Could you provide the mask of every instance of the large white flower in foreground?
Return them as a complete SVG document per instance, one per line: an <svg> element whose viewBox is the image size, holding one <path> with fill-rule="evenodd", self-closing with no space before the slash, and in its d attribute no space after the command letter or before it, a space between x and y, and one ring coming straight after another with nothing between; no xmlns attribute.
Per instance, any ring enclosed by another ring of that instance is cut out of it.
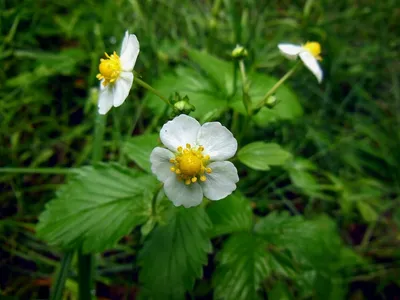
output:
<svg viewBox="0 0 400 300"><path fill-rule="evenodd" d="M101 114L105 114L110 110L112 106L116 107L120 106L124 102L128 95L132 85L134 77L132 71L139 53L139 43L137 38L134 34L130 34L126 31L123 41L120 56L118 56L114 50L112 56L105 53L106 59L100 59L99 70L100 73L96 76L101 82L100 87L100 92L98 104L99 112Z"/></svg>
<svg viewBox="0 0 400 300"><path fill-rule="evenodd" d="M319 43L315 42L308 42L304 45L297 45L285 43L279 44L278 47L281 53L285 55L288 58L292 60L296 59L298 56L302 60L305 66L314 74L320 84L323 77L323 73L318 61L322 60L321 55L320 57L321 51L321 47Z"/></svg>
<svg viewBox="0 0 400 300"><path fill-rule="evenodd" d="M237 170L233 164L226 160L234 156L237 150L237 142L230 131L218 122L209 122L201 126L197 120L186 115L182 114L165 124L160 131L160 139L166 148L156 147L152 152L150 158L152 166L152 171L163 184L165 193L175 206L193 207L200 204L204 196L211 200L219 200L231 194L236 188L236 184L239 180Z"/></svg>

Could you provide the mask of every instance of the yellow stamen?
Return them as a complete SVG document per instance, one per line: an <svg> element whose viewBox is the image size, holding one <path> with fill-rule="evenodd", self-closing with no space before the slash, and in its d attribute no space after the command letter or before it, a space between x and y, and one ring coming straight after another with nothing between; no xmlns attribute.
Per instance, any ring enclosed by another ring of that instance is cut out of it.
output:
<svg viewBox="0 0 400 300"><path fill-rule="evenodd" d="M304 48L310 52L317 60L322 60L322 57L320 56L321 52L321 47L319 43L317 42L307 42L306 44L302 46Z"/></svg>
<svg viewBox="0 0 400 300"><path fill-rule="evenodd" d="M118 79L122 69L121 70L121 65L119 56L117 55L115 51L114 52L111 56L106 53L105 52L106 59L100 59L99 70L100 74L97 74L96 78L100 80L104 80L102 85L106 86L111 83L115 82Z"/></svg>
<svg viewBox="0 0 400 300"><path fill-rule="evenodd" d="M210 159L209 155L203 155L204 148L205 147L201 146L196 147L191 145L192 144L187 143L184 148L181 146L177 147L177 153L175 154L175 158L171 158L169 162L174 165L169 169L177 175L178 180L184 181L185 184L188 185L195 183L199 180L203 182L206 181L205 173L210 173L212 172L211 168L207 167Z"/></svg>

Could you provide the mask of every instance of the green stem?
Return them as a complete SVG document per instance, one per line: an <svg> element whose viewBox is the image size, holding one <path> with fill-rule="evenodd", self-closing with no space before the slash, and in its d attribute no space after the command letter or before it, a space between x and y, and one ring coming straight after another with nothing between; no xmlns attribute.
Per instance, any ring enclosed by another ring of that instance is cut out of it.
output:
<svg viewBox="0 0 400 300"><path fill-rule="evenodd" d="M162 100L168 105L172 107L172 105L169 100L160 93L155 89L145 82L141 80L141 79L137 77L139 76L135 76L134 79L134 81L138 83L139 85L148 90L157 96Z"/></svg>
<svg viewBox="0 0 400 300"><path fill-rule="evenodd" d="M247 115L250 116L252 115L252 110L251 105L252 107L251 100L249 94L249 84L247 78L244 62L245 61L241 60L239 61L239 65L242 81L242 100L244 105L246 109Z"/></svg>
<svg viewBox="0 0 400 300"><path fill-rule="evenodd" d="M63 291L65 283L73 256L74 252L73 250L70 251L65 253L61 261L61 265L60 265L56 275L55 278L55 283L52 287L50 298L50 300L61 300L63 297Z"/></svg>
<svg viewBox="0 0 400 300"><path fill-rule="evenodd" d="M259 109L263 107L266 103L269 97L274 94L277 89L296 71L301 64L301 62L299 62L291 69L274 85L266 94L263 98L258 104L255 108L255 109Z"/></svg>
<svg viewBox="0 0 400 300"><path fill-rule="evenodd" d="M28 174L67 174L72 173L76 170L72 168L21 168L15 167L17 168L11 167L6 167L4 168L0 168L0 173L13 173L17 174L21 173Z"/></svg>
<svg viewBox="0 0 400 300"><path fill-rule="evenodd" d="M93 283L94 273L94 258L93 254L83 254L81 248L78 253L78 267L79 271L78 275L79 289L79 295L78 300L88 300L92 299L92 292L94 281Z"/></svg>
<svg viewBox="0 0 400 300"><path fill-rule="evenodd" d="M102 147L104 135L105 127L105 123L106 117L105 115L101 115L96 112L95 123L94 137L92 155L92 162L93 164L98 162L102 159L103 151L103 147Z"/></svg>
<svg viewBox="0 0 400 300"><path fill-rule="evenodd" d="M156 204L158 196L163 187L163 185L160 185L160 186L154 195L152 199L152 206L151 204L152 210L152 215L155 216L156 216Z"/></svg>

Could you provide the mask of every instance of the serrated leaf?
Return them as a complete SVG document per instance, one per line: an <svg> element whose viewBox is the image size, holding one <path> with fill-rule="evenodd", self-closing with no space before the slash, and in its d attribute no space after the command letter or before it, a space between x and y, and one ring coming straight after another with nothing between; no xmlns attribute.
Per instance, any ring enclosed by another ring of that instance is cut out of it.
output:
<svg viewBox="0 0 400 300"><path fill-rule="evenodd" d="M273 143L258 142L254 142L247 145L240 149L237 155L239 160L244 164L249 167L256 170L269 170L271 165L283 165L291 157L290 153L283 149L277 144Z"/></svg>
<svg viewBox="0 0 400 300"><path fill-rule="evenodd" d="M193 49L188 49L188 54L190 59L199 65L207 74L218 87L222 89L227 94L232 93L233 81L233 67L232 63L222 60L206 52Z"/></svg>
<svg viewBox="0 0 400 300"><path fill-rule="evenodd" d="M250 205L250 201L238 192L234 193L221 201L212 202L207 208L207 212L213 224L212 237L213 237L230 233L245 231L249 232L253 225L253 217L252 210Z"/></svg>
<svg viewBox="0 0 400 300"><path fill-rule="evenodd" d="M340 251L342 247L334 222L327 217L323 217L313 220L306 220L302 217L298 216L293 217L286 213L280 213L273 212L259 221L255 227L255 231L263 236L267 241L273 245L284 249L288 249L296 261L306 266L310 266L314 268L327 270L334 267L334 263L340 259Z"/></svg>
<svg viewBox="0 0 400 300"><path fill-rule="evenodd" d="M211 227L211 223L207 215L202 207L190 208L192 209L176 208L170 209L171 216L165 225L159 225L150 233L139 254L139 263L141 267L139 278L143 286L142 293L147 297L153 299L183 299L186 291L192 289L196 278L202 277L202 268L207 262L207 255L211 250L211 243L208 236Z"/></svg>
<svg viewBox="0 0 400 300"><path fill-rule="evenodd" d="M225 243L222 250L217 256L218 264L217 268L214 274L213 282L214 288L214 299L241 299L245 300L260 299L258 292L260 288L260 283L270 274L271 270L268 261L267 242L255 235L244 233L238 233L230 237Z"/></svg>
<svg viewBox="0 0 400 300"><path fill-rule="evenodd" d="M159 141L159 134L146 134L129 138L123 145L123 152L127 155L129 159L133 160L139 167L148 172L151 172L150 154L155 147L159 144L158 139Z"/></svg>
<svg viewBox="0 0 400 300"><path fill-rule="evenodd" d="M151 213L151 192L158 185L154 177L116 164L99 164L92 167L84 167L78 170L76 175L65 185L61 188L56 197L46 205L46 210L40 215L37 227L37 234L51 245L55 245L65 249L75 248L82 245L83 253L99 252L111 247L122 237L130 232L132 228L145 222Z"/></svg>

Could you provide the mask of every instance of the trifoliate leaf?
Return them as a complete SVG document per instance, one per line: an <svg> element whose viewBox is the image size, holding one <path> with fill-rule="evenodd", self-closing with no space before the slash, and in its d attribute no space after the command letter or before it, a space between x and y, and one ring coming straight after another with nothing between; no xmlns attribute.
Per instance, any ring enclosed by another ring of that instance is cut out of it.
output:
<svg viewBox="0 0 400 300"><path fill-rule="evenodd" d="M211 243L208 236L211 227L211 223L207 215L202 207L190 208L192 209L176 208L172 208L170 218L163 226L161 224L150 233L141 250L139 256L139 263L141 267L139 278L143 286L142 293L149 299L184 299L185 292L192 289L196 278L202 277L202 268L207 262L207 255L211 250Z"/></svg>
<svg viewBox="0 0 400 300"><path fill-rule="evenodd" d="M268 243L261 238L253 234L245 233L238 233L230 237L225 243L222 250L217 256L218 264L217 268L214 274L213 282L214 288L214 299L226 299L245 300L260 299L258 292L262 281L270 274L271 270L269 262L270 255L267 251Z"/></svg>
<svg viewBox="0 0 400 300"><path fill-rule="evenodd" d="M76 175L58 192L57 197L46 205L46 210L40 215L36 233L50 244L66 249L82 246L85 253L92 252L99 252L111 247L122 237L130 232L132 228L145 222L151 213L151 205L152 191L158 185L154 177L116 164L99 164L93 167L84 167L78 170Z"/></svg>
<svg viewBox="0 0 400 300"><path fill-rule="evenodd" d="M245 231L249 232L253 225L253 217L251 208L250 201L238 192L237 192L220 201L213 202L207 207L207 212L213 224L212 237L230 233Z"/></svg>
<svg viewBox="0 0 400 300"><path fill-rule="evenodd" d="M291 156L291 154L283 149L277 144L273 143L254 142L247 145L240 149L237 155L239 160L244 164L253 169L258 170L269 170L271 165L283 165Z"/></svg>
<svg viewBox="0 0 400 300"><path fill-rule="evenodd" d="M141 168L147 172L151 172L150 154L155 147L159 144L158 139L159 141L159 134L146 134L129 138L124 144L123 148L123 152Z"/></svg>

